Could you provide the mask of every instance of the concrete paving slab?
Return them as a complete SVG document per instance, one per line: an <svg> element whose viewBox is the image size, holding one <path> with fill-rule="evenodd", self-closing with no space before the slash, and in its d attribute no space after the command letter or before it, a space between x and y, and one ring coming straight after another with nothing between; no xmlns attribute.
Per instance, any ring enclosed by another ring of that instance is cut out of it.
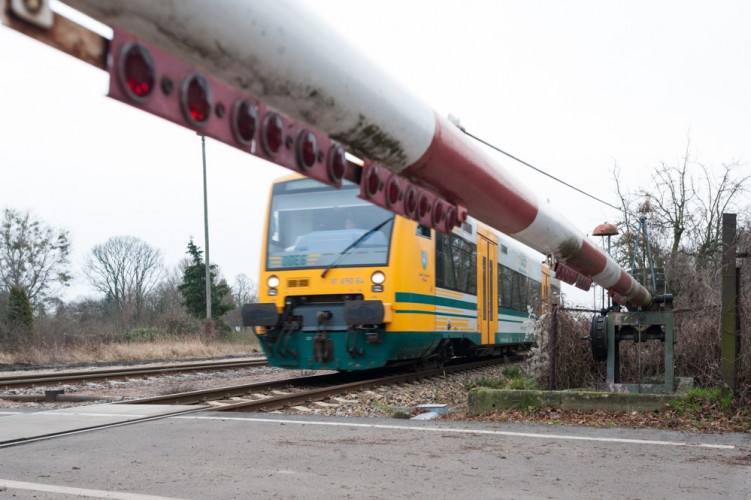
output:
<svg viewBox="0 0 751 500"><path fill-rule="evenodd" d="M90 429L114 424L130 422L193 411L203 407L194 405L140 405L118 404L98 404L71 408L18 414L2 417L0 428L0 445L4 445L32 439L36 439L79 430Z"/></svg>
<svg viewBox="0 0 751 500"><path fill-rule="evenodd" d="M424 422L405 420L207 412L199 412L87 432L0 450L0 494L1 499L55 500L81 497L145 499L147 495L193 499L405 499L483 499L518 498L594 499L677 498L681 500L746 499L751 488L751 436L743 434L710 435L647 429L613 429L457 421Z"/></svg>

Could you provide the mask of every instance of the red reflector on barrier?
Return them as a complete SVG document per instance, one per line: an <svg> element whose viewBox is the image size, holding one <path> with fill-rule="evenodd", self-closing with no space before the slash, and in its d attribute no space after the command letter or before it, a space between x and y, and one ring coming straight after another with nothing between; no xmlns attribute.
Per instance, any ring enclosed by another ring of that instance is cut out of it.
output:
<svg viewBox="0 0 751 500"><path fill-rule="evenodd" d="M405 205L404 204L406 215L410 218L415 218L417 209L417 195L415 190L411 185L407 190L406 194Z"/></svg>
<svg viewBox="0 0 751 500"><path fill-rule="evenodd" d="M139 102L144 102L152 95L156 80L156 73L154 61L152 55L146 48L139 44L131 42L125 45L121 51L121 55L119 61L120 69L119 73L122 87L126 93L130 98Z"/></svg>
<svg viewBox="0 0 751 500"><path fill-rule="evenodd" d="M264 120L263 141L264 150L270 155L274 155L279 152L284 141L284 122L280 115L276 112L272 112L267 114Z"/></svg>
<svg viewBox="0 0 751 500"><path fill-rule="evenodd" d="M377 194L380 187L380 176L379 178L380 169L376 166L374 166L367 171L365 181L366 192L371 198Z"/></svg>
<svg viewBox="0 0 751 500"><path fill-rule="evenodd" d="M196 74L192 74L187 77L183 83L181 98L182 107L188 121L195 126L202 126L207 122L211 115L212 101L210 89L205 78Z"/></svg>
<svg viewBox="0 0 751 500"><path fill-rule="evenodd" d="M560 280L571 285L575 284L577 277L578 273L571 268L560 262L557 262L555 268L555 277Z"/></svg>
<svg viewBox="0 0 751 500"><path fill-rule="evenodd" d="M340 183L346 172L346 158L344 148L339 145L335 145L330 149L327 165L327 170L330 180L336 183Z"/></svg>
<svg viewBox="0 0 751 500"><path fill-rule="evenodd" d="M457 225L457 211L455 207L449 207L446 212L444 220L444 230L448 233L452 231L453 227Z"/></svg>
<svg viewBox="0 0 751 500"><path fill-rule="evenodd" d="M388 181L386 187L386 202L389 207L393 207L399 201L401 192L400 183L396 176L392 176Z"/></svg>
<svg viewBox="0 0 751 500"><path fill-rule="evenodd" d="M592 283L592 279L588 277L578 273L574 286L582 290L587 291L590 289Z"/></svg>
<svg viewBox="0 0 751 500"><path fill-rule="evenodd" d="M430 208L430 204L427 195L423 193L419 198L418 207L418 214L419 218L424 218L427 214Z"/></svg>
<svg viewBox="0 0 751 500"><path fill-rule="evenodd" d="M304 130L301 131L297 141L296 152L297 162L301 169L306 170L312 168L315 164L318 151L316 136L311 132Z"/></svg>
<svg viewBox="0 0 751 500"><path fill-rule="evenodd" d="M232 125L235 138L241 143L248 146L254 138L258 125L258 110L257 106L247 100L238 100L234 106L232 118Z"/></svg>
<svg viewBox="0 0 751 500"><path fill-rule="evenodd" d="M433 211L432 220L434 226L438 226L443 222L444 210L444 205L440 200L436 200L433 205Z"/></svg>

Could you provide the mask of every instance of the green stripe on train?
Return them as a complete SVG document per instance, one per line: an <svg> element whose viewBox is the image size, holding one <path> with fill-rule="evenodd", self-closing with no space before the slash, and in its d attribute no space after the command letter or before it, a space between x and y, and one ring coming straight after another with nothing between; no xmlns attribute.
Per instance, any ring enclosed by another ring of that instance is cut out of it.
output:
<svg viewBox="0 0 751 500"><path fill-rule="evenodd" d="M406 303L421 304L451 307L468 310L477 310L477 305L470 302L430 295L413 293L397 292L395 295L395 303ZM504 308L498 308L498 314L500 314L528 319L529 315L526 311L521 311ZM422 313L430 313L426 311Z"/></svg>
<svg viewBox="0 0 751 500"><path fill-rule="evenodd" d="M441 316L463 318L476 319L476 315L468 315L448 313L430 311L414 310L394 310L395 313L410 314L424 314L437 316Z"/></svg>
<svg viewBox="0 0 751 500"><path fill-rule="evenodd" d="M398 303L410 303L434 305L470 310L476 310L477 306L475 303L430 295L413 293L397 292L395 295L395 301Z"/></svg>
<svg viewBox="0 0 751 500"><path fill-rule="evenodd" d="M499 314L501 314L519 317L524 318L528 318L529 316L528 312L509 309L507 308L500 308L499 310Z"/></svg>

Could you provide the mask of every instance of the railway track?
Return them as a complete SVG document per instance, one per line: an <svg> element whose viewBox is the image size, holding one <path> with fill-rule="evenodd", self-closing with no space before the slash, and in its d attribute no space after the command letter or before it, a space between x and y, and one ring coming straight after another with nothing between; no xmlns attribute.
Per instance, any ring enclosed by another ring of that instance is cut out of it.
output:
<svg viewBox="0 0 751 500"><path fill-rule="evenodd" d="M69 408L41 413L54 416L55 411L62 411L68 420L72 416L80 421L69 421L56 431L49 432L48 423L55 420L47 416L38 433L27 434L26 430L20 438L0 442L0 448L88 431L141 422L183 414L207 411L230 411L251 412L272 411L291 406L325 401L331 398L331 403L318 403L332 407L339 407L339 403L346 405L357 402L337 396L382 386L408 383L460 372L471 372L488 366L522 360L522 355L469 363L455 364L441 368L412 372L395 373L395 369L361 372L337 373L300 377L213 389L187 392L83 407L93 409L94 413L83 410L78 415L77 410ZM90 414L96 415L98 420L104 415L112 415L115 422L104 423L86 418ZM145 408L142 412L129 407L134 405L154 405L153 411ZM117 410L117 405L124 405L123 412ZM199 363L203 369L212 363ZM171 411L166 405L174 405L174 411ZM386 390L398 392L398 388L390 388ZM36 412L31 412L29 418L33 419ZM450 379L440 383L451 383ZM225 367L229 363L220 363Z"/></svg>
<svg viewBox="0 0 751 500"><path fill-rule="evenodd" d="M515 356L458 364L415 372L392 373L387 370L380 370L376 373L370 372L340 373L292 378L266 382L160 396L123 402L129 404L209 404L208 411L240 411L251 412L272 411L295 405L321 401L347 393L392 384L413 382L447 374L478 369L495 364L513 362L521 360L521 356Z"/></svg>
<svg viewBox="0 0 751 500"><path fill-rule="evenodd" d="M166 364L143 367L123 367L108 369L69 371L50 373L52 372L0 377L0 389L71 383L86 381L106 380L139 376L150 376L179 373L202 371L239 369L266 365L265 359L218 361L210 361L176 364Z"/></svg>

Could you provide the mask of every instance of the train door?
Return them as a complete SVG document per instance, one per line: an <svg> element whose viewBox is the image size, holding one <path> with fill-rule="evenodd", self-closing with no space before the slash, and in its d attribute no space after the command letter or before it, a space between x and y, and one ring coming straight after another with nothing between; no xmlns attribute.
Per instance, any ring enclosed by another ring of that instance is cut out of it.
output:
<svg viewBox="0 0 751 500"><path fill-rule="evenodd" d="M478 328L481 334L481 344L495 344L495 335L497 328L497 268L497 243L478 233L477 240L477 255L478 277L477 281L478 291L477 298Z"/></svg>

